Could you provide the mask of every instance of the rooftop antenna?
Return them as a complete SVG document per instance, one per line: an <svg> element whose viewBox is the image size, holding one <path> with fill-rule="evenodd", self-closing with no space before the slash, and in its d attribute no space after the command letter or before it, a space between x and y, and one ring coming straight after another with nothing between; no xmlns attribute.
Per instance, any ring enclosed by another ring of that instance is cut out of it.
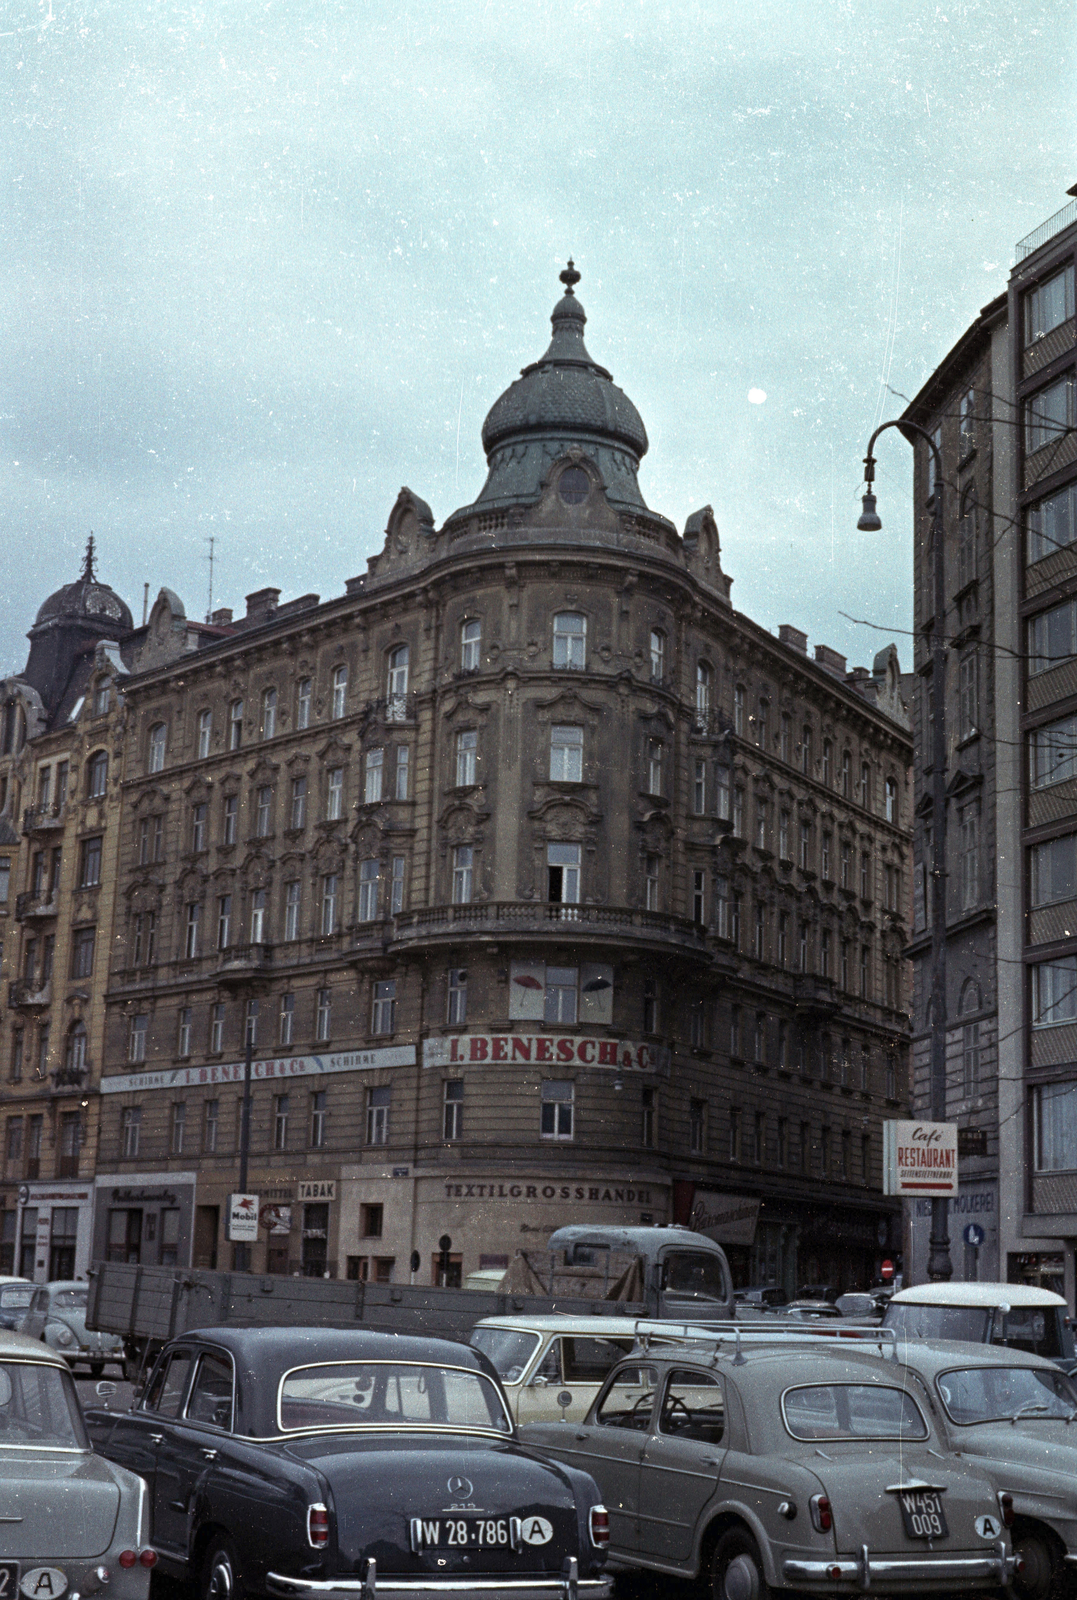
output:
<svg viewBox="0 0 1077 1600"><path fill-rule="evenodd" d="M205 620L207 624L211 621L213 605L213 580L214 558L215 536L207 536L207 541L209 545L209 579L207 609Z"/></svg>

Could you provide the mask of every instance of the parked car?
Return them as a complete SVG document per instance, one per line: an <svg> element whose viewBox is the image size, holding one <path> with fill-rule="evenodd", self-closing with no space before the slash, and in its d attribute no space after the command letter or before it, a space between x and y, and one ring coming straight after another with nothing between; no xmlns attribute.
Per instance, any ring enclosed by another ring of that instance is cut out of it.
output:
<svg viewBox="0 0 1077 1600"><path fill-rule="evenodd" d="M577 1584L581 1596L605 1597L606 1510L587 1471L550 1462L519 1443L493 1368L480 1351L445 1341L356 1330L263 1328L197 1330L165 1345L138 1404L123 1414L95 1408L86 1413L90 1434L103 1456L144 1474L150 1486L153 1536L164 1573L194 1582L204 1600L268 1593L296 1600L368 1596L388 1588L397 1600L467 1591L478 1596L555 1600Z"/></svg>
<svg viewBox="0 0 1077 1600"><path fill-rule="evenodd" d="M790 1301L784 1289L777 1286L765 1286L736 1291L735 1297L738 1309L743 1309L747 1314L754 1315L764 1313L771 1309L783 1307Z"/></svg>
<svg viewBox="0 0 1077 1600"><path fill-rule="evenodd" d="M738 1348L729 1340L633 1354L614 1368L582 1425L530 1423L520 1436L560 1461L594 1475L610 1511L610 1556L627 1565L710 1582L717 1600L764 1600L770 1589L822 1593L870 1591L909 1596L968 1592L1009 1584L1016 1567L1004 1526L1013 1512L984 1471L950 1453L923 1385L911 1386L905 1368L868 1350L785 1344L779 1335L772 1343Z"/></svg>
<svg viewBox="0 0 1077 1600"><path fill-rule="evenodd" d="M469 1342L490 1360L499 1376L516 1423L583 1419L611 1367L634 1348L642 1322L632 1318L519 1314L481 1320L473 1330Z"/></svg>
<svg viewBox="0 0 1077 1600"><path fill-rule="evenodd" d="M1037 1287L998 1283L950 1283L930 1283L896 1292L888 1302L881 1325L903 1338L952 1340L1001 1344L1051 1359L1070 1373L1077 1369L1077 1356L1066 1302L1061 1296Z"/></svg>
<svg viewBox="0 0 1077 1600"><path fill-rule="evenodd" d="M27 1279L14 1277L2 1277L0 1281L0 1328L14 1330L28 1310L34 1291L34 1284Z"/></svg>
<svg viewBox="0 0 1077 1600"><path fill-rule="evenodd" d="M1013 1504L1012 1547L1023 1564L1013 1584L1021 1600L1046 1600L1069 1585L1064 1581L1077 1557L1077 1500L1073 1492L1077 1465L1077 1385L1049 1359L998 1347L918 1340L899 1344L899 1360L940 1401L950 1448L987 1470L997 1489L1011 1495Z"/></svg>
<svg viewBox="0 0 1077 1600"><path fill-rule="evenodd" d="M18 1325L18 1330L28 1337L40 1339L64 1357L72 1368L81 1365L88 1366L92 1377L100 1376L106 1363L111 1362L123 1367L123 1341L118 1335L90 1331L86 1325L88 1286L86 1282L61 1280L35 1288L29 1306Z"/></svg>
<svg viewBox="0 0 1077 1600"><path fill-rule="evenodd" d="M70 1372L65 1361L40 1343L0 1330L0 1524L0 1596L8 1600L93 1594L102 1589L101 1570L109 1572L109 1600L146 1600L156 1556L150 1544L147 1485L137 1475L93 1454Z"/></svg>

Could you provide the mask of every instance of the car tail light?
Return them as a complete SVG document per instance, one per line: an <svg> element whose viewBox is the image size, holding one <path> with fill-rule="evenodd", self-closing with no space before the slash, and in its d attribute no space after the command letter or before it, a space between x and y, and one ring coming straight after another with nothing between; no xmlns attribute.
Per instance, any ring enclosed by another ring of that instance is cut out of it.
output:
<svg viewBox="0 0 1077 1600"><path fill-rule="evenodd" d="M128 1569L132 1568L136 1565L138 1558L137 1553L132 1550L123 1550L118 1557L118 1563L121 1568Z"/></svg>
<svg viewBox="0 0 1077 1600"><path fill-rule="evenodd" d="M596 1547L603 1548L609 1544L610 1535L608 1510L602 1505L593 1505L590 1511L590 1535L592 1544Z"/></svg>
<svg viewBox="0 0 1077 1600"><path fill-rule="evenodd" d="M1012 1495L1006 1492L1000 1492L997 1496L1003 1523L1007 1527L1012 1527L1014 1520L1014 1505Z"/></svg>
<svg viewBox="0 0 1077 1600"><path fill-rule="evenodd" d="M322 1502L308 1506L307 1529L309 1542L312 1547L318 1549L323 1549L327 1547L329 1540L329 1514L328 1509Z"/></svg>
<svg viewBox="0 0 1077 1600"><path fill-rule="evenodd" d="M831 1531L833 1524L832 1507L828 1497L822 1494L813 1495L809 1502L811 1521L816 1531L823 1533Z"/></svg>
<svg viewBox="0 0 1077 1600"><path fill-rule="evenodd" d="M157 1564L158 1556L156 1551L151 1548L146 1548L141 1551L139 1557L139 1564L146 1568L152 1568Z"/></svg>

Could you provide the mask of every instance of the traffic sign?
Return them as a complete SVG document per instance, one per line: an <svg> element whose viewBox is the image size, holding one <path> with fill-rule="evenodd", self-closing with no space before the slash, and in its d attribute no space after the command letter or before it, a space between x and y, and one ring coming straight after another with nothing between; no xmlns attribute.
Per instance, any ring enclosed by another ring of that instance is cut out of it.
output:
<svg viewBox="0 0 1077 1600"><path fill-rule="evenodd" d="M880 1275L884 1280L888 1281L893 1278L895 1270L893 1260L887 1259L881 1263L880 1270Z"/></svg>
<svg viewBox="0 0 1077 1600"><path fill-rule="evenodd" d="M963 1238L965 1243L971 1247L978 1248L983 1245L985 1238L985 1231L983 1227L975 1223L968 1223L963 1230Z"/></svg>

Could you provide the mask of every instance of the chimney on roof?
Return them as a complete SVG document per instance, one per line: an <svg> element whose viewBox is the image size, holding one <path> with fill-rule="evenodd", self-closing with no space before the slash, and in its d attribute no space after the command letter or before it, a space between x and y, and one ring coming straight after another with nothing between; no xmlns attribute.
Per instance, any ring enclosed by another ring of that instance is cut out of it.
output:
<svg viewBox="0 0 1077 1600"><path fill-rule="evenodd" d="M267 587L246 596L247 611L245 620L249 623L255 624L267 621L276 611L280 593L280 588Z"/></svg>
<svg viewBox="0 0 1077 1600"><path fill-rule="evenodd" d="M844 678L846 673L846 657L827 646L819 644L815 648L815 662L832 674Z"/></svg>
<svg viewBox="0 0 1077 1600"><path fill-rule="evenodd" d="M807 655L807 634L791 625L786 624L779 627L779 641L802 654Z"/></svg>
<svg viewBox="0 0 1077 1600"><path fill-rule="evenodd" d="M222 626L231 624L233 620L233 612L231 608L224 607L213 611L210 617L210 622L215 625Z"/></svg>

